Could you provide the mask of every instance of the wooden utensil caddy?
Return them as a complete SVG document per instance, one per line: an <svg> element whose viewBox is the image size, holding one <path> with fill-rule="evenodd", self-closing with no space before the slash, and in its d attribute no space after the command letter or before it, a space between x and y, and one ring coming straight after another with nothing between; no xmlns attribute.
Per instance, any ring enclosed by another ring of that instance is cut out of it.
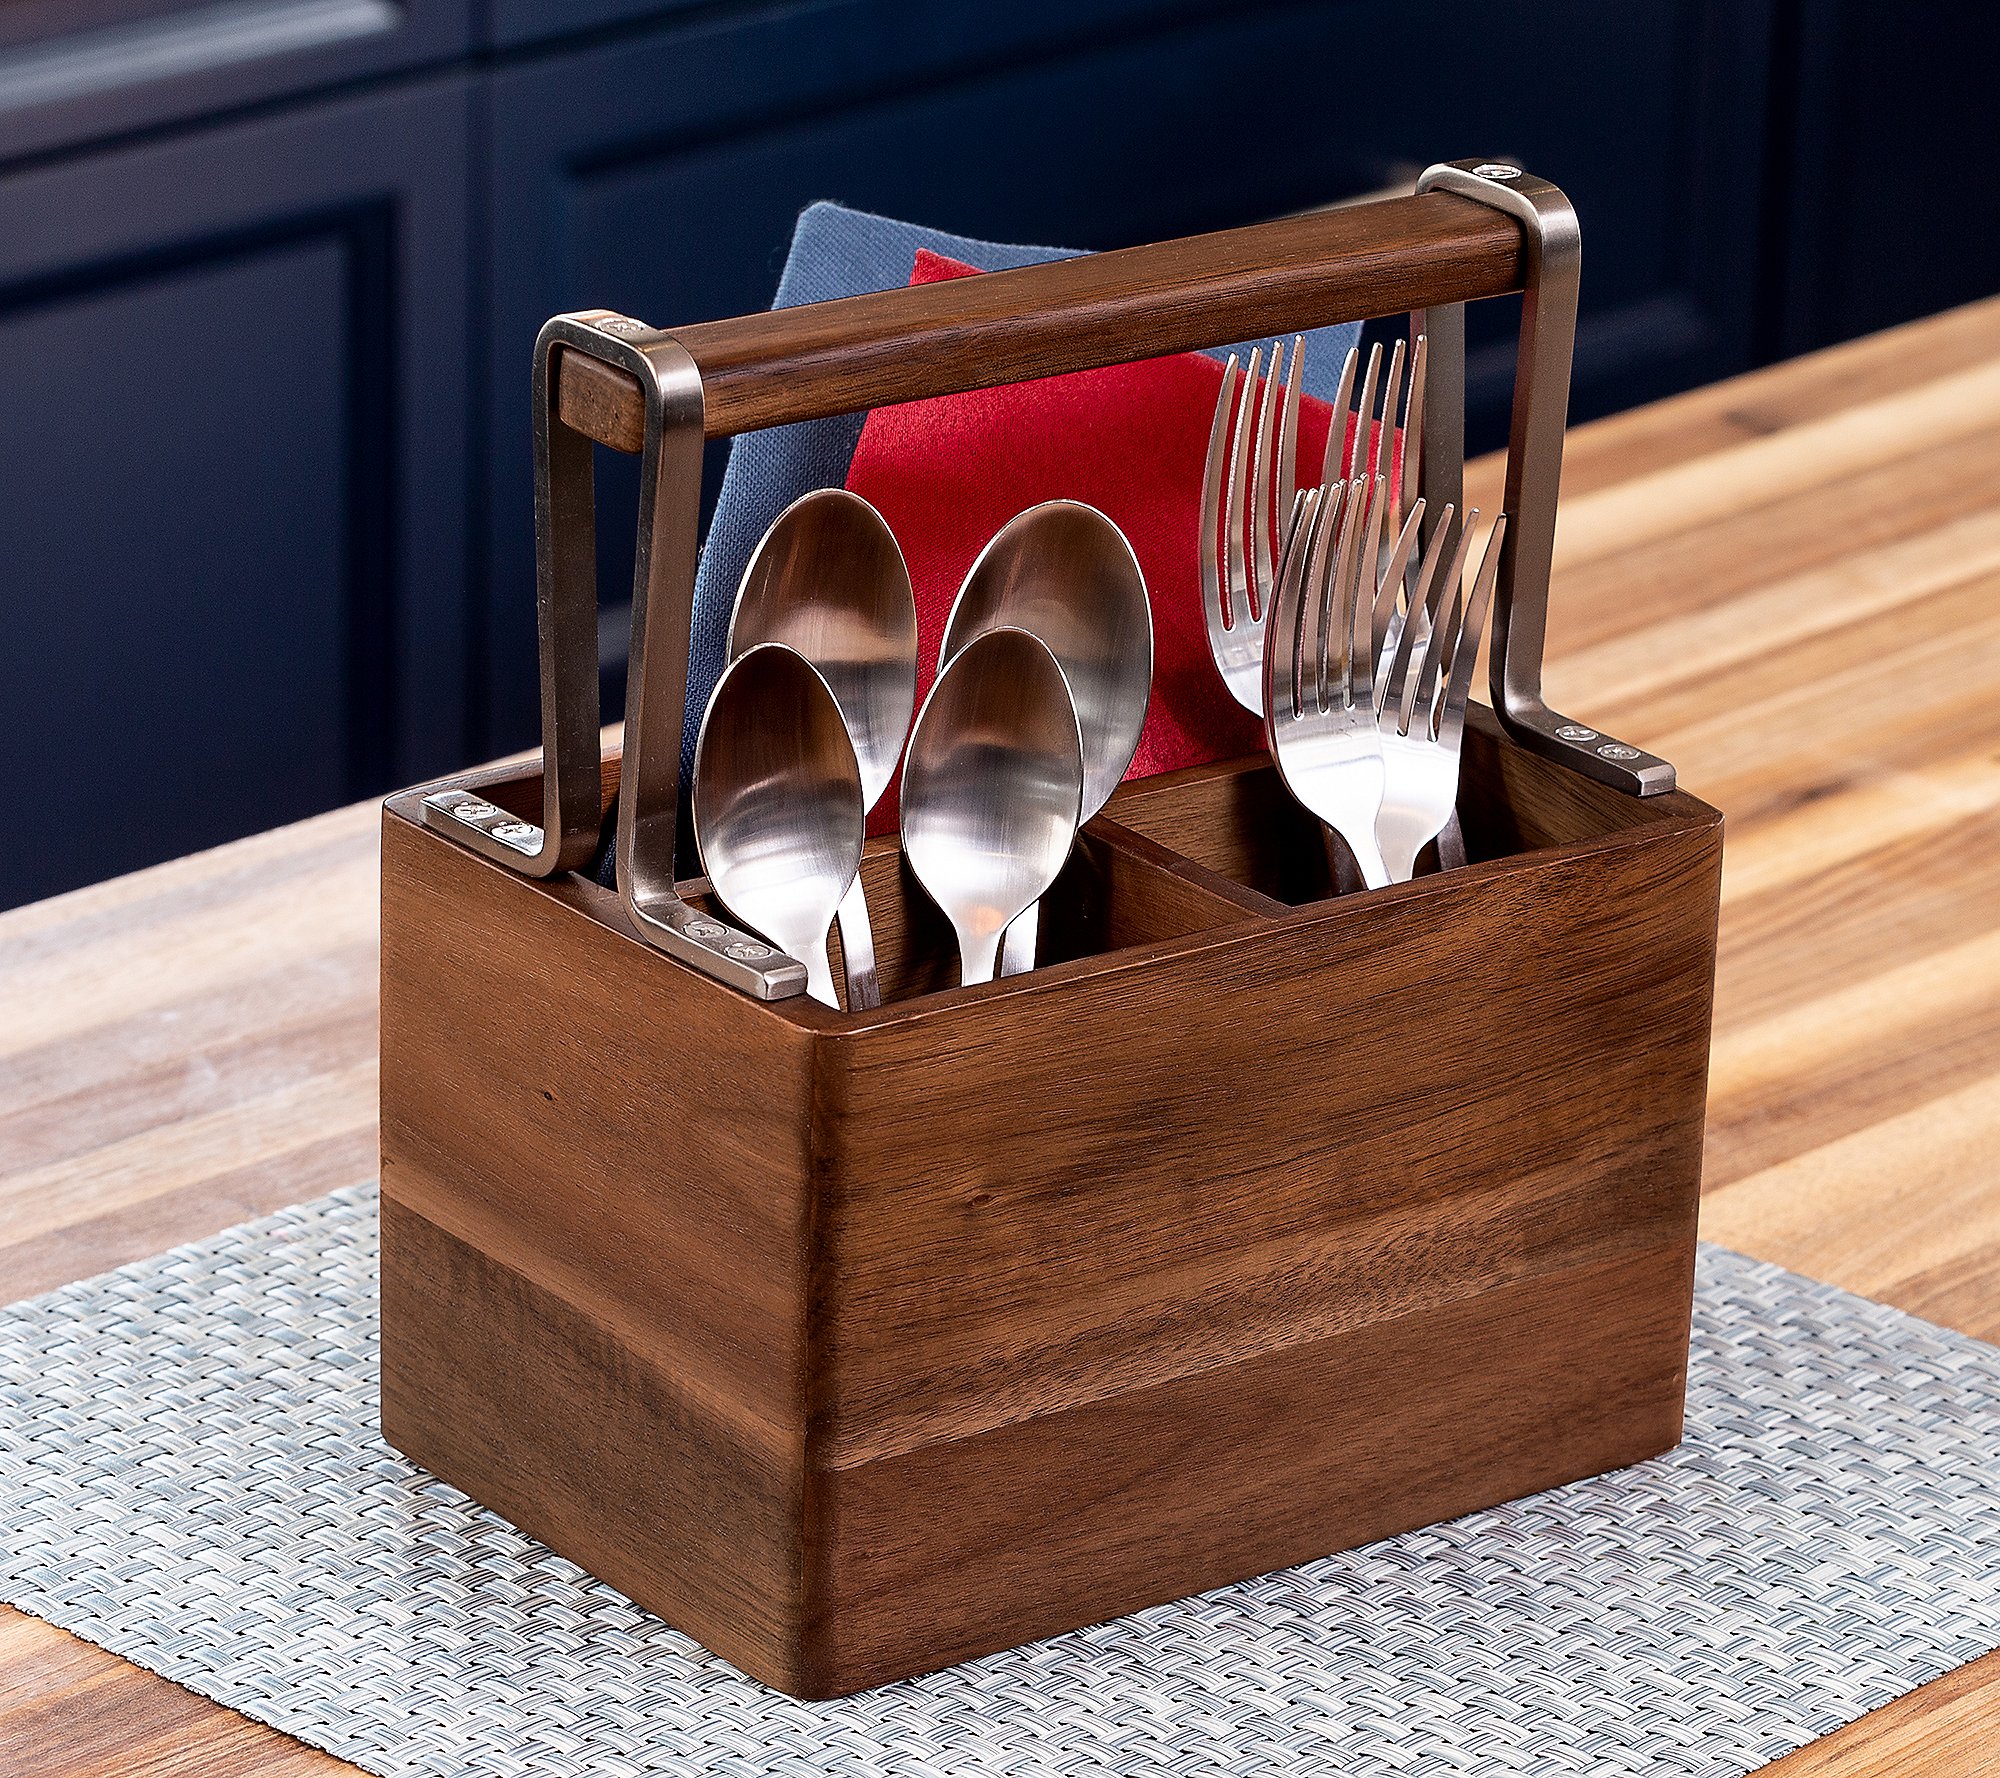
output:
<svg viewBox="0 0 2000 1778"><path fill-rule="evenodd" d="M1680 1438L1720 874L1720 815L1670 786L1670 768L1548 711L1539 698L1540 609L1555 491L1545 443L1565 404L1574 246L1560 192L1464 166L1432 170L1422 196L1219 235L653 335L698 368L692 455L611 348L559 335L541 362L545 466L592 440L648 454L641 544L631 754L600 760L579 666L575 495L545 476L542 515L546 759L392 797L384 814L382 1073L383 1426L390 1442L761 1680L802 1697L835 1696L1199 1591L1657 1454ZM1424 309L1432 363L1425 492L1449 499L1460 471L1464 300L1530 288L1509 480L1510 544L1495 615L1495 713L1473 707L1460 801L1469 865L1368 894L1331 897L1316 833L1261 756L1125 785L1043 907L1044 967L1010 981L955 987L951 936L884 838L864 858L885 1005L842 1013L685 956L718 918L701 882L605 889L576 870L614 795L626 821L673 815L699 436L1404 309ZM473 839L451 807L492 808Z"/></svg>

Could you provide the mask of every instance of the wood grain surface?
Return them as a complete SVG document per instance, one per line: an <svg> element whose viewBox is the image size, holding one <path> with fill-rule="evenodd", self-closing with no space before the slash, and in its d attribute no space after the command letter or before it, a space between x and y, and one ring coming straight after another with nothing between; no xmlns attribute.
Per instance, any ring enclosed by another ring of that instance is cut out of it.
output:
<svg viewBox="0 0 2000 1778"><path fill-rule="evenodd" d="M1521 229L1502 212L1442 192L1290 217L1206 235L682 327L671 316L643 318L670 328L702 372L705 431L709 437L1213 345L1517 290L1523 277ZM637 453L644 440L638 385L626 373L571 351L558 364L558 408L567 425L615 449Z"/></svg>
<svg viewBox="0 0 2000 1778"><path fill-rule="evenodd" d="M1044 902L1044 965L1029 979L957 986L948 931L902 917L923 895L905 874L876 878L881 1007L843 1017L804 999L758 1003L637 943L616 898L591 881L525 878L424 826L422 791L389 799L382 844L382 1426L392 1444L764 1682L801 1697L835 1697L1111 1618L1645 1459L1678 1441L1682 1419L1720 878L1721 816L1685 792L1634 799L1520 749L1481 706L1466 727L1470 868L1298 907L1202 887L1195 874L1315 844L1302 813L1274 833L1270 794L1233 808L1214 784L1276 775L1261 756L1158 777L1110 799L1152 820L1151 841L1105 819ZM1454 1092L1412 1099L1404 1060L1411 1005L1422 1004L1426 1066ZM1381 993L1351 1007L1330 1046L1326 983L1368 978ZM1257 1116L1218 1116L1257 1078ZM1188 856L1158 857L1175 810Z"/></svg>
<svg viewBox="0 0 2000 1778"><path fill-rule="evenodd" d="M1685 784L1729 817L1702 1222L1708 1237L1984 1337L2000 1340L2000 669L2000 304L1989 302L1579 429L1572 434L1552 624L1551 699L1674 761ZM0 1295L21 1296L372 1174L376 809L343 813L0 917ZM31 1620L0 1611L0 1771L83 1777L332 1773L349 1769ZM1781 1778L1975 1777L2000 1743L2000 1655L1973 1664L1779 1762ZM1470 476L1481 505L1497 498L1497 467Z"/></svg>

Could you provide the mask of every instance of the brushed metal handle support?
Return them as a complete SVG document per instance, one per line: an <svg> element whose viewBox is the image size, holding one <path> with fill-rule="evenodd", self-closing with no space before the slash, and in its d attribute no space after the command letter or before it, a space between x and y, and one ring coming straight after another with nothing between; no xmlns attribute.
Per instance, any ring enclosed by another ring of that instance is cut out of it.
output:
<svg viewBox="0 0 2000 1778"><path fill-rule="evenodd" d="M619 799L618 888L631 925L651 944L755 996L775 1000L805 991L804 967L752 936L687 906L675 889L674 863L703 437L709 421L697 359L675 336L613 311L594 309L553 317L538 336L534 361L538 599L544 752L544 815L540 828L459 792L426 799L425 821L497 863L538 878L583 868L596 850L600 820L593 439L642 454L623 788ZM1672 765L1549 709L1542 692L1548 597L1577 305L1580 241L1575 212L1559 188L1511 164L1470 160L1432 165L1416 185L1500 211L1521 228L1523 304L1504 503L1509 518L1495 597L1490 687L1496 713L1518 743L1584 775L1642 797L1674 788ZM1465 338L1463 301L1433 305L1411 320L1429 338L1422 477L1428 512L1463 511ZM818 324L805 312L694 329L690 336L749 329L748 360L769 355L769 328ZM560 387L564 360L595 374L594 395L566 419ZM903 314L918 290L822 306L826 312ZM1086 261L1039 273L1075 296L1095 273ZM1155 249L1145 265L1173 252L1236 250L1229 236ZM1248 271L1231 259L1217 275L1222 296L1239 295ZM1083 355L1092 363L1131 356L1121 333L1116 351L1100 340ZM1131 325L1151 325L1157 301L1147 285ZM635 442L625 415L635 385L643 421ZM1313 274L1338 283L1345 262L1337 254ZM950 387L987 386L990 373L945 378Z"/></svg>
<svg viewBox="0 0 2000 1778"><path fill-rule="evenodd" d="M576 353L619 369L636 381L644 404L640 510L635 559L625 752L618 803L618 889L634 930L655 947L757 998L773 1000L804 992L805 967L757 937L690 906L677 893L674 870L679 794L681 711L685 707L703 438L701 375L687 352L669 335L611 310L591 310L556 316L541 329L534 355L538 620L543 732L543 821L540 828L508 818L475 799L445 793L425 799L425 822L496 862L542 879L586 866L597 848L601 818L593 442L561 419L558 389L564 358Z"/></svg>
<svg viewBox="0 0 2000 1778"><path fill-rule="evenodd" d="M1551 710L1542 694L1547 614L1578 299L1581 236L1573 207L1558 187L1508 163L1466 160L1430 166L1418 180L1417 192L1444 191L1504 212L1522 226L1526 265L1504 499L1508 521L1495 596L1490 659L1490 691L1496 714L1519 744L1584 775L1639 797L1674 790L1676 773L1668 762ZM1421 478L1429 512L1463 511L1465 344L1463 304L1428 309L1421 319L1430 358L1424 420L1427 444Z"/></svg>

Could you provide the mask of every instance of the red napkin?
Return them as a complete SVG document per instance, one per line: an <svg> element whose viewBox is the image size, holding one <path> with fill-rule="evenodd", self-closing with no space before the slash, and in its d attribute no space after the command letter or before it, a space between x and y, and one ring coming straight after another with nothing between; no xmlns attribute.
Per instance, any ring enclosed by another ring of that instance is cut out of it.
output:
<svg viewBox="0 0 2000 1778"><path fill-rule="evenodd" d="M1189 353L873 410L866 421L845 484L877 507L899 539L911 572L919 620L920 698L932 680L945 624L963 578L986 541L1018 512L1046 500L1069 497L1097 507L1121 527L1134 549L1149 588L1155 631L1155 674L1146 727L1127 777L1137 778L1253 751L1262 745L1261 724L1231 698L1211 662L1201 606L1198 547L1203 461L1224 366L1205 354ZM1319 463L1329 422L1329 405L1304 396L1298 421L1302 462ZM980 274L960 262L919 250L912 284ZM871 821L871 831L894 830L896 786Z"/></svg>

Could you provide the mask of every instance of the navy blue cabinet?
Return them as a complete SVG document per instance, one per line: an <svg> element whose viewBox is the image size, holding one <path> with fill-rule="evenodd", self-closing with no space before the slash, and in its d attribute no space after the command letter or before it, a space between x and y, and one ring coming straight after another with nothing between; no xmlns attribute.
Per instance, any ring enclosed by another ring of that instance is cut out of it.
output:
<svg viewBox="0 0 2000 1778"><path fill-rule="evenodd" d="M0 178L0 703L7 780L77 809L0 865L0 904L17 902L300 816L451 765L465 756L466 87L461 76L316 106L164 143L86 156Z"/></svg>
<svg viewBox="0 0 2000 1778"><path fill-rule="evenodd" d="M1768 282L1765 353L1775 358L1805 351L2000 291L2000 104L1994 84L2000 69L2000 8L1967 4L1900 5L1890 0L1799 0L1780 52L1787 87L1781 118L1781 176L1775 181L1771 232L1783 258Z"/></svg>
<svg viewBox="0 0 2000 1778"><path fill-rule="evenodd" d="M670 325L766 303L796 213L823 196L976 235L1101 248L1246 222L1374 190L1445 155L1507 152L1571 188L1588 220L1589 260L1575 407L1590 414L1748 365L1769 9L1755 0L1699 0L1633 9L1609 32L1593 0L1544 0L1530 23L1440 0L1394 8L1356 4L1100 8L1095 31L1075 38L1078 9L1027 5L969 13L947 34L922 0L848 0L742 20L710 19L503 71L490 88L495 258L488 339L490 739L495 749L531 740L535 718L526 362L537 325L551 311L596 302ZM1472 363L1476 439L1495 443L1512 368L1509 318L1494 315ZM605 582L630 549L629 466L610 466L603 509ZM1423 41L1452 47L1423 57L1421 78L1380 78Z"/></svg>
<svg viewBox="0 0 2000 1778"><path fill-rule="evenodd" d="M150 0L7 0L0 8L0 156L9 156L195 120L349 81L445 63L464 54L472 43L473 0Z"/></svg>
<svg viewBox="0 0 2000 1778"><path fill-rule="evenodd" d="M2000 212L1990 176L2000 123L1981 82L2000 51L1995 15L1964 0L1914 11L1875 0L1546 0L1530 8L1371 0L611 0L0 0L0 756L9 780L95 800L54 845L0 867L0 907L448 769L536 737L527 362L538 324L556 309L607 303L669 326L767 303L797 210L826 197L977 235L1096 248L1246 222L1407 182L1429 160L1471 153L1515 157L1567 187L1585 218L1584 294L1572 412L1602 413L2000 286ZM1511 316L1476 311L1468 367L1472 443L1497 444L1511 369ZM634 465L605 461L601 565L614 608L629 558ZM604 652L614 688L623 642L613 609Z"/></svg>

